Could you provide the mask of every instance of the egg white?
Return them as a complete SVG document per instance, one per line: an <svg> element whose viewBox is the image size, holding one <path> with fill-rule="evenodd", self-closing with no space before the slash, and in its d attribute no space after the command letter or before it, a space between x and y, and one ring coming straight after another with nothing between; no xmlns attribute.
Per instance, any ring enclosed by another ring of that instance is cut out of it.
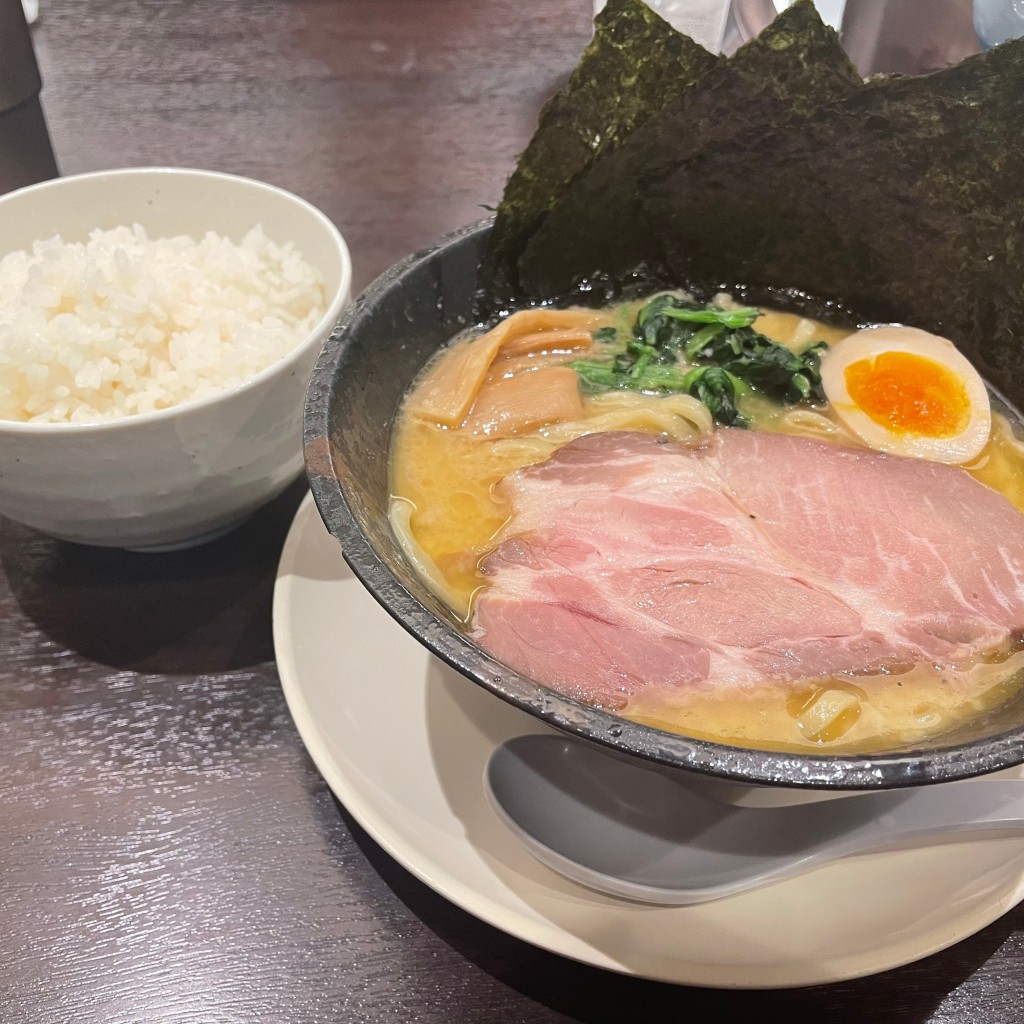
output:
<svg viewBox="0 0 1024 1024"><path fill-rule="evenodd" d="M949 340L915 328L896 326L878 326L856 332L839 341L822 355L821 374L823 389L837 418L868 446L884 452L952 464L963 464L976 458L987 444L991 428L991 410L986 386L977 371ZM846 368L862 360L873 359L888 352L903 352L929 359L953 372L963 384L969 400L969 419L963 430L953 437L930 437L926 435L894 432L871 418L850 396L846 382Z"/></svg>

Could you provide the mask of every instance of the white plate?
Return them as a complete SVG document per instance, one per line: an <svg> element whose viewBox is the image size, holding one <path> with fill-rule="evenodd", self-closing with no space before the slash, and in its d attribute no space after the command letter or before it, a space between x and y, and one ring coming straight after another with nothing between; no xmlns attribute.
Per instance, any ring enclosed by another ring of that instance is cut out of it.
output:
<svg viewBox="0 0 1024 1024"><path fill-rule="evenodd" d="M289 708L312 758L335 794L379 845L425 883L471 914L524 941L591 965L645 978L694 985L755 988L811 985L866 975L907 963L955 943L987 925L1024 898L1024 840L999 838L940 844L855 857L755 892L692 907L660 908L607 898L560 877L532 858L493 813L483 791L483 766L496 745L512 736L547 729L537 720L506 704L435 659L384 612L352 576L308 497L298 512L284 547L274 597L274 639L279 670Z"/></svg>

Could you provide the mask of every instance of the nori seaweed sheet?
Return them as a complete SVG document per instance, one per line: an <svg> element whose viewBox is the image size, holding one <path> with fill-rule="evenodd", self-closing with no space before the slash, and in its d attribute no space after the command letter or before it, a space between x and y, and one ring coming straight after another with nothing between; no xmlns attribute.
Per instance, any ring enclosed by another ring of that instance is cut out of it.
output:
<svg viewBox="0 0 1024 1024"><path fill-rule="evenodd" d="M520 295L515 265L525 243L562 191L595 161L622 141L636 128L722 60L671 27L640 0L611 0L595 20L595 36L565 86L548 101L541 113L538 129L508 182L495 221L488 255L481 273L482 288L493 307Z"/></svg>
<svg viewBox="0 0 1024 1024"><path fill-rule="evenodd" d="M1024 111L1024 40L1014 40L932 75L852 81L850 66L805 0L801 0L733 58L692 76L645 120L630 89L613 133L596 148L585 143L602 118L596 97L631 80L628 60L643 61L643 81L657 82L651 35L634 46L616 35L614 74L598 74L596 62L549 104L539 133L509 185L492 240L490 286L500 283L522 303L570 294L569 280L595 274L628 276L632 263L667 264L672 282L705 291L729 286L748 298L815 313L852 310L861 322L904 322L950 337L1012 404L1024 408ZM632 0L616 0L608 19L624 32L643 16ZM611 23L588 53L592 62L611 42ZM572 111L575 95L589 97L585 111ZM653 30L663 53L665 25Z"/></svg>
<svg viewBox="0 0 1024 1024"><path fill-rule="evenodd" d="M705 151L647 188L643 205L650 224L660 232L677 278L717 286L741 285L747 294L787 288L843 303L867 320L909 323L952 339L996 388L1018 407L1024 404L1024 368L1021 341L1024 331L1024 40L1015 40L931 75L871 80L849 97L768 132L753 132Z"/></svg>
<svg viewBox="0 0 1024 1024"><path fill-rule="evenodd" d="M581 278L625 277L640 263L656 269L666 262L660 231L643 217L641 207L642 182L647 176L663 176L668 169L732 138L757 139L767 127L781 125L862 87L861 79L847 57L835 32L823 24L810 0L792 6L731 59L718 64L599 160L595 161L558 195L549 198L550 212L536 226L519 262L519 282L531 299L564 295Z"/></svg>

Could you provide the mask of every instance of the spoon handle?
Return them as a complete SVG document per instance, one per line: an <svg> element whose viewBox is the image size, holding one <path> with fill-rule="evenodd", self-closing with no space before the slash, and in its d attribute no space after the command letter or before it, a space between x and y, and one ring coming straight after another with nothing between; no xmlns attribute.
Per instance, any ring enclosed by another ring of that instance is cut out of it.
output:
<svg viewBox="0 0 1024 1024"><path fill-rule="evenodd" d="M1014 832L1024 830L1024 779L972 781L933 786L915 790L905 795L899 793L887 794L886 804L878 807L878 813L837 843L837 847L847 847L849 853L909 839L983 832Z"/></svg>
<svg viewBox="0 0 1024 1024"><path fill-rule="evenodd" d="M756 889L852 854L887 849L904 843L990 832L1005 834L1024 833L1024 779L974 780L913 789L878 791L841 799L776 808L746 808L718 803L693 793L682 776L667 776L612 758L580 741L545 735L515 737L498 748L489 761L484 782L496 812L541 862L575 881L608 894L661 905L683 905L704 902Z"/></svg>
<svg viewBox="0 0 1024 1024"><path fill-rule="evenodd" d="M832 810L839 815L853 811L862 819L860 823L844 828L834 826L817 841L811 840L800 853L764 864L763 870L717 884L684 890L701 901L724 897L796 876L821 865L853 854L880 851L910 842L989 833L1007 835L1024 833L1024 779L977 780L933 786L910 791L870 794L844 801L839 805L814 805L805 809L816 816Z"/></svg>

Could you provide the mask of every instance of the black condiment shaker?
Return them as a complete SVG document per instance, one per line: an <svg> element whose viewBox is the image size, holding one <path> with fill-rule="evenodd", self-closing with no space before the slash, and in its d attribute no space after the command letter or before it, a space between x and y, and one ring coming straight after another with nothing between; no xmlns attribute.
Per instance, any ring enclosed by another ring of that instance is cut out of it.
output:
<svg viewBox="0 0 1024 1024"><path fill-rule="evenodd" d="M59 175L39 98L42 84L21 0L0 0L0 194Z"/></svg>

